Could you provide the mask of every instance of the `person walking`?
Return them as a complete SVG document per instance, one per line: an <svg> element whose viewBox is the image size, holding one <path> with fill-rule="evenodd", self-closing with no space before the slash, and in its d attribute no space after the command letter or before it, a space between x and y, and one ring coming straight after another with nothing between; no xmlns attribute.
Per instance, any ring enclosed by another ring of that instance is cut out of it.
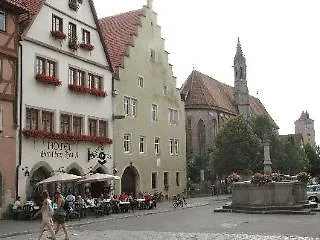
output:
<svg viewBox="0 0 320 240"><path fill-rule="evenodd" d="M41 240L43 234L46 226L52 236L48 238L51 239L56 240L55 234L53 229L52 222L53 210L51 204L49 200L49 195L47 191L44 191L43 194L42 194L44 199L43 202L41 209L35 214L33 218L36 218L41 212L42 216L42 220L40 228L40 234L38 239Z"/></svg>
<svg viewBox="0 0 320 240"><path fill-rule="evenodd" d="M66 213L65 208L64 210L65 201L63 197L59 191L55 192L55 199L57 206L57 210L55 211L54 218L57 224L56 227L55 232L56 236L59 231L60 227L61 226L64 232L65 236L64 240L69 240L68 234L65 223Z"/></svg>

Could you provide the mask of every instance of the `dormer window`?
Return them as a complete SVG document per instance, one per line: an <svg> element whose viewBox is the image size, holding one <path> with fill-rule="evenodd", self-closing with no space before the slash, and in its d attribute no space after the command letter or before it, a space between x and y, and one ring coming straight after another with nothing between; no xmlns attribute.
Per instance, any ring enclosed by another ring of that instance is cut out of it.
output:
<svg viewBox="0 0 320 240"><path fill-rule="evenodd" d="M6 31L6 16L5 12L0 11L0 31Z"/></svg>
<svg viewBox="0 0 320 240"><path fill-rule="evenodd" d="M69 0L69 6L71 10L76 11L79 9L79 4L78 0Z"/></svg>

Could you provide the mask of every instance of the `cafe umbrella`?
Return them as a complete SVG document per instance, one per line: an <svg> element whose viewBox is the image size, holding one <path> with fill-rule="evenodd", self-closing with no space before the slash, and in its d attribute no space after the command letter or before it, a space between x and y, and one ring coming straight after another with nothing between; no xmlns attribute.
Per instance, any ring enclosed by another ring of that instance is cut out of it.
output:
<svg viewBox="0 0 320 240"><path fill-rule="evenodd" d="M118 180L121 178L118 176L114 176L114 175L98 173L93 173L95 174L89 175L78 181L78 183L84 183L99 182L103 182L109 180Z"/></svg>
<svg viewBox="0 0 320 240"><path fill-rule="evenodd" d="M70 182L74 182L79 180L83 178L82 176L79 176L72 174L61 172L57 173L56 173L52 176L37 183L37 185L43 184L56 183Z"/></svg>

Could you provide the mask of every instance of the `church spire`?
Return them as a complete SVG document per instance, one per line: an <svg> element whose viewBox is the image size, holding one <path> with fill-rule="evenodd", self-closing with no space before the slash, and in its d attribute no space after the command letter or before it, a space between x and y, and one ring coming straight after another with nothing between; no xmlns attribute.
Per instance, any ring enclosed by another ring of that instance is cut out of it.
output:
<svg viewBox="0 0 320 240"><path fill-rule="evenodd" d="M240 114L246 118L247 120L249 116L249 94L247 85L246 74L246 60L243 54L239 37L238 37L236 53L234 59L234 100Z"/></svg>

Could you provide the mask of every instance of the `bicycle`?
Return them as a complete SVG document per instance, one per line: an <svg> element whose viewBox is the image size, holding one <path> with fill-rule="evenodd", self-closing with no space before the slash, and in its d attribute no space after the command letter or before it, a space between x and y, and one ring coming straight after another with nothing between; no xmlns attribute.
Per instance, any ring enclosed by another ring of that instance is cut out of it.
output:
<svg viewBox="0 0 320 240"><path fill-rule="evenodd" d="M182 199L179 195L175 196L174 194L172 201L172 204L174 208L178 207L182 207L187 204L186 203L186 202L183 196Z"/></svg>

